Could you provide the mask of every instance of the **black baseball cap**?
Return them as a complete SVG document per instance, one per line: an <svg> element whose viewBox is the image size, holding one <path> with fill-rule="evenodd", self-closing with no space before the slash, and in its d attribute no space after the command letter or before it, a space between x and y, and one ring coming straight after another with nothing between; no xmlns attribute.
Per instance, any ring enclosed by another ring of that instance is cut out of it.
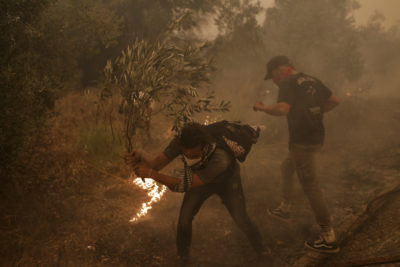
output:
<svg viewBox="0 0 400 267"><path fill-rule="evenodd" d="M267 73L264 78L266 80L271 79L272 77L272 71L277 68L281 66L288 65L290 64L290 61L288 57L282 55L280 56L276 56L270 59L266 65Z"/></svg>

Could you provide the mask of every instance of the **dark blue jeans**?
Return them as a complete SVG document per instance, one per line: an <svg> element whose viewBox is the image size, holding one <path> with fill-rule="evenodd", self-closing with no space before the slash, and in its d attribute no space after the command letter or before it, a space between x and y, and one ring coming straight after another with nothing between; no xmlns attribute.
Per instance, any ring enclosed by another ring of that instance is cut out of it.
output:
<svg viewBox="0 0 400 267"><path fill-rule="evenodd" d="M233 174L232 173L222 181L218 183L210 183L199 187L193 188L185 194L181 208L180 213L177 232L177 245L178 255L182 257L188 257L189 255L192 236L192 222L195 216L198 212L201 206L211 195L216 194L221 198L223 203L228 210L233 219L238 226L246 235L252 246L259 255L263 250L262 239L257 227L249 218L246 209L244 196L241 181L239 165L235 164Z"/></svg>

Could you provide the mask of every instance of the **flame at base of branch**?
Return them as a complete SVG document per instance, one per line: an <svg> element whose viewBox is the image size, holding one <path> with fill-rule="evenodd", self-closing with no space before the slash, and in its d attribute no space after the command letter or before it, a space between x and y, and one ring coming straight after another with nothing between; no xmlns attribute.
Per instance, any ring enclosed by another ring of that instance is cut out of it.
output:
<svg viewBox="0 0 400 267"><path fill-rule="evenodd" d="M145 216L152 207L153 203L159 202L166 190L166 186L162 185L163 186L159 186L153 179L149 178L144 178L144 181L140 178L135 177L132 182L140 188L148 191L147 195L150 197L150 200L146 202L143 202L141 206L141 210L132 218L128 221L132 222L136 222L141 218Z"/></svg>

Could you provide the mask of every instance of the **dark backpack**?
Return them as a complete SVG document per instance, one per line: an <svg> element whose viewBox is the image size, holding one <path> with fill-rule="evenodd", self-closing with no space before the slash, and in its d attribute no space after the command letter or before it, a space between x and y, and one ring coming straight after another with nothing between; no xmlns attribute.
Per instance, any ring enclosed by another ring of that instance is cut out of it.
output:
<svg viewBox="0 0 400 267"><path fill-rule="evenodd" d="M209 132L215 139L218 147L223 149L233 155L233 157L237 159L241 162L245 161L246 158L251 149L252 145L256 143L258 139L260 131L259 127L254 128L246 124L241 124L224 120L206 126L206 128Z"/></svg>

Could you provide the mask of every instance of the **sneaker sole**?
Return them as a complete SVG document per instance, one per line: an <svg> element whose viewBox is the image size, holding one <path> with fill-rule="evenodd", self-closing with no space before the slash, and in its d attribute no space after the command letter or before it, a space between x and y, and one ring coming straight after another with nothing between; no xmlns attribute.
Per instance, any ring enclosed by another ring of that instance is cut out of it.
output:
<svg viewBox="0 0 400 267"><path fill-rule="evenodd" d="M340 248L338 247L334 249L326 250L328 249L324 250L321 250L313 247L308 244L307 241L303 244L307 247L307 248L316 252L330 254L335 254L339 252L340 250Z"/></svg>
<svg viewBox="0 0 400 267"><path fill-rule="evenodd" d="M293 219L290 217L286 218L275 214L270 211L270 209L267 209L267 214L271 216L272 217L277 218L284 221L289 222Z"/></svg>

